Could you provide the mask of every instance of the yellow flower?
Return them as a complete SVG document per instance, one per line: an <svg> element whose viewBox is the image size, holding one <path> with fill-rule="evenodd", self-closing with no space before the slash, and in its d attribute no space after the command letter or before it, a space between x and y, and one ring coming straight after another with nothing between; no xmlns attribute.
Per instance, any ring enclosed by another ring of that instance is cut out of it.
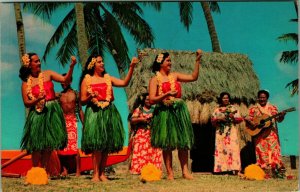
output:
<svg viewBox="0 0 300 192"><path fill-rule="evenodd" d="M28 54L24 54L22 57L23 66L28 67L30 63L30 59Z"/></svg>
<svg viewBox="0 0 300 192"><path fill-rule="evenodd" d="M45 169L38 167L33 167L27 172L26 176L25 181L26 184L43 185L48 184L48 177L46 172Z"/></svg>
<svg viewBox="0 0 300 192"><path fill-rule="evenodd" d="M156 181L160 180L162 175L162 171L156 167L156 166L151 163L147 163L149 164L144 165L141 170L141 174L140 179L143 181Z"/></svg>
<svg viewBox="0 0 300 192"><path fill-rule="evenodd" d="M159 54L156 60L157 63L161 63L163 59L164 55L162 53L160 54Z"/></svg>
<svg viewBox="0 0 300 192"><path fill-rule="evenodd" d="M246 167L244 173L245 171L244 175L246 179L255 180L264 180L265 174L265 173L258 165L252 164Z"/></svg>
<svg viewBox="0 0 300 192"><path fill-rule="evenodd" d="M95 59L97 58L92 58L92 59L87 68L89 71L92 67L93 69L93 67L95 64L97 60Z"/></svg>

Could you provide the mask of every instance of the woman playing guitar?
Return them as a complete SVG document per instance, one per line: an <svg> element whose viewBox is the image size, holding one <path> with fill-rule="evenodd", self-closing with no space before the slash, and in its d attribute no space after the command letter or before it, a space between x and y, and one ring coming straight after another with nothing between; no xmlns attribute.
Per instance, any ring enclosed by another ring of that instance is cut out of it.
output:
<svg viewBox="0 0 300 192"><path fill-rule="evenodd" d="M258 99L258 103L249 109L249 116L246 121L246 124L255 128L261 128L260 133L253 137L255 146L256 160L258 165L268 173L270 170L274 170L267 176L274 177L275 171L278 176L278 170L284 170L284 166L281 157L281 153L278 133L277 128L277 122L282 122L286 113L285 111L281 112L282 113L269 121L264 123L264 125L258 125L256 120L260 119L264 116L271 116L279 114L277 106L273 105L268 102L269 92L265 90L260 90L257 95Z"/></svg>

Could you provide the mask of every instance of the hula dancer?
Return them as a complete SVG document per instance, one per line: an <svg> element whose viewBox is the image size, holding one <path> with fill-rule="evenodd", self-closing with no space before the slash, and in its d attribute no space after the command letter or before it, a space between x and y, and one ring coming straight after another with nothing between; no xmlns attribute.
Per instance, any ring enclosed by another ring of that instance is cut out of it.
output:
<svg viewBox="0 0 300 192"><path fill-rule="evenodd" d="M22 56L23 64L19 72L19 76L22 80L22 94L24 105L30 109L25 123L23 136L21 142L21 149L26 151L32 155L32 163L33 167L41 166L45 169L50 158L51 153L53 150L62 149L66 146L67 140L66 126L62 110L55 96L53 81L59 82L61 83L70 81L73 71L74 66L76 63L76 58L72 55L71 60L70 68L67 74L63 76L53 71L49 70L42 71L40 59L36 53L27 53Z"/></svg>
<svg viewBox="0 0 300 192"><path fill-rule="evenodd" d="M112 102L114 98L112 86L121 87L127 86L132 76L134 68L139 61L136 57L133 57L127 75L124 80L113 77L106 73L102 56L98 55L94 56L90 56L87 61L83 73L82 73L80 82L81 88L81 101L82 105L87 105L85 112L84 127L82 137L82 150L86 153L92 153L94 174L92 180L93 181L107 181L104 171L108 155L108 153L112 153L120 151L123 147L125 135L120 115L116 107Z"/></svg>
<svg viewBox="0 0 300 192"><path fill-rule="evenodd" d="M170 56L167 52L158 54L155 59L152 70L156 75L151 78L149 85L149 94L150 102L157 104L154 111L151 129L151 143L153 147L161 148L163 151L163 157L169 180L173 180L174 176L172 166L172 150L178 149L178 155L181 165L183 178L188 179L193 179L192 175L188 172L188 151L192 146L194 142L194 137L192 125L189 112L185 103L181 98L181 86L179 82L191 82L197 80L199 72L201 55L201 50L197 50L196 55L196 60L194 70L191 74L184 74L176 72L171 72L171 67L172 65Z"/></svg>

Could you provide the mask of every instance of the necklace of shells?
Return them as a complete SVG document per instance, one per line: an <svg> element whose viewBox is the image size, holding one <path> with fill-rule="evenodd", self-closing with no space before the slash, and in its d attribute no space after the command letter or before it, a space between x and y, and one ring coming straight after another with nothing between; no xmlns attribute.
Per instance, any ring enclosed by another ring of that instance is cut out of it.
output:
<svg viewBox="0 0 300 192"><path fill-rule="evenodd" d="M161 73L160 72L156 72L156 75L159 87L158 90L158 94L161 95L163 94L162 85L162 79L163 77ZM172 91L176 91L175 84L175 79L173 75L172 74L168 74L167 78L168 78L170 85L171 92ZM173 103L175 99L175 97L171 96L168 98L163 100L163 103L168 106L173 104Z"/></svg>
<svg viewBox="0 0 300 192"><path fill-rule="evenodd" d="M34 78L30 75L27 81L27 95L30 100L35 99L37 98L32 94L32 78ZM38 76L38 83L39 89L39 93L42 94L44 93L44 84L43 86L44 80L44 76L42 72L40 72ZM42 112L45 105L45 99L41 99L35 106L35 110L38 112Z"/></svg>
<svg viewBox="0 0 300 192"><path fill-rule="evenodd" d="M104 75L105 82L107 86L106 92L106 96L105 101L100 101L96 98L95 97L90 100L97 106L102 108L103 109L109 105L110 104L111 96L112 85L110 77L108 74L104 74ZM94 93L91 87L91 77L88 73L86 76L85 74L87 88L87 92L91 95L95 94Z"/></svg>

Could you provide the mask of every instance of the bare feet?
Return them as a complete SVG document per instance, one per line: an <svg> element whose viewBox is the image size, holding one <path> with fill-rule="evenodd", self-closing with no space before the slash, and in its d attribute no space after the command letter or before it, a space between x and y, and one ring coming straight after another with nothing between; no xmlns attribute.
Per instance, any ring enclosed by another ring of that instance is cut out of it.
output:
<svg viewBox="0 0 300 192"><path fill-rule="evenodd" d="M105 182L109 181L107 177L105 175L101 175L103 176L100 176L100 180L104 182Z"/></svg>
<svg viewBox="0 0 300 192"><path fill-rule="evenodd" d="M186 174L183 174L183 178L188 180L192 180L193 178L194 177L190 174L188 173L184 173Z"/></svg>
<svg viewBox="0 0 300 192"><path fill-rule="evenodd" d="M171 175L169 175L167 176L167 180L174 180L174 177L172 173Z"/></svg>
<svg viewBox="0 0 300 192"><path fill-rule="evenodd" d="M79 177L81 176L80 172L76 172L76 175L74 176Z"/></svg>
<svg viewBox="0 0 300 192"><path fill-rule="evenodd" d="M99 177L94 176L91 180L93 182L100 182L100 181Z"/></svg>

